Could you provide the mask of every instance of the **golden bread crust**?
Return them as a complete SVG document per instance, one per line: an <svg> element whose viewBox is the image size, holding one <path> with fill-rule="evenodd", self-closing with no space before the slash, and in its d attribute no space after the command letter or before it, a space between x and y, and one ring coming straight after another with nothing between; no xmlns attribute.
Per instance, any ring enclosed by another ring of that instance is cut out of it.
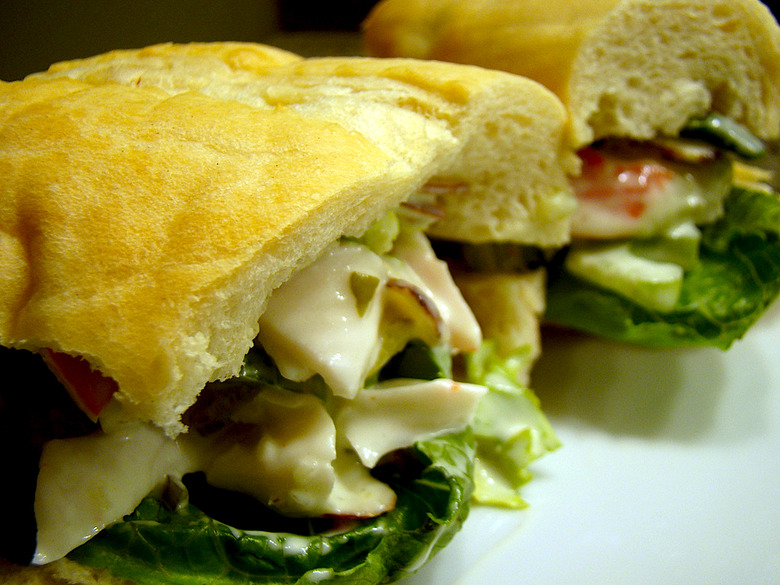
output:
<svg viewBox="0 0 780 585"><path fill-rule="evenodd" d="M560 101L540 84L521 77L478 67L409 59L321 58L306 60L270 71L271 84L292 84L303 95L315 87L337 87L345 91L362 93L377 101L423 112L445 123L462 146L450 163L440 166L430 181L434 187L454 187L437 199L445 214L428 231L433 235L449 239L474 242L509 241L546 246L558 246L568 241L569 221L574 205L566 174L575 171L577 163L566 143L566 113Z"/></svg>
<svg viewBox="0 0 780 585"><path fill-rule="evenodd" d="M522 2L486 0L462 3L451 0L384 0L374 8L363 23L364 41L367 54L380 57L406 57L438 60L475 65L515 73L537 80L560 96L564 94L567 66L574 58L582 38L618 0L572 2L565 0L527 0Z"/></svg>
<svg viewBox="0 0 780 585"><path fill-rule="evenodd" d="M214 73L224 66L218 45L211 54L204 48L196 55L177 45L158 46L153 55L145 51L123 52L110 60L100 57L58 66L42 76L65 75L97 83L116 82L128 85L159 87L171 93L195 90L220 99L234 99L259 107L290 107L304 115L330 121L375 138L401 158L415 164L427 158L437 184L465 186L439 198L446 214L432 229L432 234L467 241L513 241L549 246L566 243L573 201L565 175L577 166L565 138L566 114L561 102L540 84L510 74L473 67L406 59L331 58L294 60L267 69L259 77L241 68L228 76ZM409 119L424 115L431 124L419 132L411 122L393 144L387 124L380 123L386 112L406 112ZM430 152L428 143L435 126L454 137L459 146L444 156Z"/></svg>
<svg viewBox="0 0 780 585"><path fill-rule="evenodd" d="M0 341L7 346L31 349L48 348L86 357L94 367L117 380L129 411L173 431L180 429L177 416L189 405L206 382L236 372L256 333L256 322L269 292L343 233L359 230L401 200L420 179L361 136L334 124L304 118L289 110L260 109L188 92L172 96L153 88L129 88L114 84L92 85L65 78L8 83L0 86L0 170L4 179L0 188L0 249L4 275L0 285Z"/></svg>
<svg viewBox="0 0 780 585"><path fill-rule="evenodd" d="M675 135L690 118L714 109L737 119L762 138L776 138L780 132L780 29L767 7L757 0L587 0L579 3L560 0L477 0L467 3L450 0L384 0L374 10L363 24L368 54L386 57L410 56L478 64L534 78L560 96L571 116L573 144L577 147L604 136L617 135L645 139L657 134Z"/></svg>

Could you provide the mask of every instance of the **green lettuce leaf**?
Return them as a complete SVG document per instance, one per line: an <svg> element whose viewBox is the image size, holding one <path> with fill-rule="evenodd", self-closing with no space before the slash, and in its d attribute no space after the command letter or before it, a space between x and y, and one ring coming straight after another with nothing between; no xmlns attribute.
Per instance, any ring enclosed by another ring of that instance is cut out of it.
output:
<svg viewBox="0 0 780 585"><path fill-rule="evenodd" d="M116 576L141 585L222 585L331 583L365 585L393 582L418 568L449 541L465 520L472 491L474 441L471 433L467 432L418 443L413 450L414 457L405 458L402 467L389 465L378 471L398 494L396 509L377 518L361 522L346 532L306 536L236 529L210 518L189 503L173 510L154 498L148 498L125 520L110 527L70 554L69 558L87 566L107 569Z"/></svg>
<svg viewBox="0 0 780 585"><path fill-rule="evenodd" d="M702 227L703 233L699 265L686 274L680 299L674 310L667 313L654 312L638 306L628 299L577 279L563 270L551 269L545 318L549 322L605 338L652 346L712 346L725 349L745 334L780 292L780 201L777 194L734 188L725 202L725 214L718 222Z"/></svg>
<svg viewBox="0 0 780 585"><path fill-rule="evenodd" d="M522 509L526 504L520 493L521 487L532 478L527 468L536 459L560 446L560 442L548 420L541 410L539 400L531 390L517 383L518 372L524 368L528 358L523 352L505 359L499 357L492 343L488 341L475 353L467 357L467 376L470 381L485 385L489 390L480 402L472 428L477 441L477 458L475 464L475 492L473 498L476 503Z"/></svg>

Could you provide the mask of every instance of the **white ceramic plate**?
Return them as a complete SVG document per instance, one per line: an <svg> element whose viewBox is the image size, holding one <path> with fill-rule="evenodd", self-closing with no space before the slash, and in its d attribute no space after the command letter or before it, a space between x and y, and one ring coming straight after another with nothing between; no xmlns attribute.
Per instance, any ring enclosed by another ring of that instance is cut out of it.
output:
<svg viewBox="0 0 780 585"><path fill-rule="evenodd" d="M403 585L737 585L777 585L780 581L780 303L776 303L746 336L725 353L715 349L649 350L579 337L548 336L543 357L535 371L533 385L565 446L537 462L533 467L535 477L523 491L530 506L522 512L475 508L465 526L448 547Z"/></svg>

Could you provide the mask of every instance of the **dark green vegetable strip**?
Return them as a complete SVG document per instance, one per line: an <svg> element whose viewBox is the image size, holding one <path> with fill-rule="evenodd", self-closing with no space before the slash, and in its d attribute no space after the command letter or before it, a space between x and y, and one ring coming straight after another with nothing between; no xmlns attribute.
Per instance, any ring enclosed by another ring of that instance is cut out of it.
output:
<svg viewBox="0 0 780 585"><path fill-rule="evenodd" d="M742 336L780 293L780 199L774 194L734 188L725 203L725 216L716 223L703 227L700 264L686 275L680 300L674 312L662 314L643 309L625 298L579 280L564 271L551 270L546 319L551 322L606 338L652 346L713 346L725 349Z"/></svg>
<svg viewBox="0 0 780 585"><path fill-rule="evenodd" d="M733 152L745 158L752 159L760 158L766 155L766 149L764 143L746 128L729 117L721 115L716 112L712 112L706 116L690 120L680 134L684 137L699 138L717 146Z"/></svg>

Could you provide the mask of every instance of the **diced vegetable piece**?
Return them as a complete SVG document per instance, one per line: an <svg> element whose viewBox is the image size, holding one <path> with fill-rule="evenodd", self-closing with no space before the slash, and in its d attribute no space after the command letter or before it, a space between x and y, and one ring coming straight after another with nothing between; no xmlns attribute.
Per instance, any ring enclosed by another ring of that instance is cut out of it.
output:
<svg viewBox="0 0 780 585"><path fill-rule="evenodd" d="M638 240L631 241L630 251L635 254L657 262L669 262L680 265L684 270L691 270L699 260L699 247L701 239L701 232L693 222L685 222L668 230L657 238Z"/></svg>
<svg viewBox="0 0 780 585"><path fill-rule="evenodd" d="M680 294L684 273L681 266L670 263L653 261L633 254L630 250L628 244L621 244L572 249L566 258L565 265L567 270L574 275L609 290L616 292L633 300L638 304L652 310L667 312L672 310L676 304Z"/></svg>

